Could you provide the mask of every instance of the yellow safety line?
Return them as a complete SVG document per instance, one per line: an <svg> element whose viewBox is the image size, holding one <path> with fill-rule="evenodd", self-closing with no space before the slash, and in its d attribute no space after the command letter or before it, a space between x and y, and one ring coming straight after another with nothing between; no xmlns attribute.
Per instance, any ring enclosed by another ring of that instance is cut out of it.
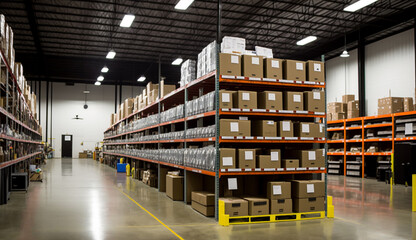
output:
<svg viewBox="0 0 416 240"><path fill-rule="evenodd" d="M118 190L122 193L138 206L143 210L146 212L155 219L166 228L177 237L182 240L185 240L175 232L160 220L155 216L147 210L133 199L128 195L122 191L120 190Z"/></svg>

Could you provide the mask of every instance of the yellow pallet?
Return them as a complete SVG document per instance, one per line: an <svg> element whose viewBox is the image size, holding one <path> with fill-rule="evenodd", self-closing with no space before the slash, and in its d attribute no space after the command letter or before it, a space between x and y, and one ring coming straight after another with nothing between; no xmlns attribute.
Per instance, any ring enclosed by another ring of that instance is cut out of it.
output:
<svg viewBox="0 0 416 240"><path fill-rule="evenodd" d="M219 200L219 224L223 226L235 225L242 224L267 223L285 222L290 221L308 220L317 219L321 219L325 218L325 211L296 213L280 214L261 215L251 216L230 217L228 214L225 214L225 205L223 200ZM328 195L327 199L328 207L328 218L334 218L334 207L332 204L332 197Z"/></svg>

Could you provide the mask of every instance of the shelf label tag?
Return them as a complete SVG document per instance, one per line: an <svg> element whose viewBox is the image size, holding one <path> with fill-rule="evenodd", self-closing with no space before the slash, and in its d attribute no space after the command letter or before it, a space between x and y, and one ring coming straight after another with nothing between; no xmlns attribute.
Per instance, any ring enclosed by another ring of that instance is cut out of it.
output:
<svg viewBox="0 0 416 240"><path fill-rule="evenodd" d="M314 184L307 184L307 193L314 193Z"/></svg>
<svg viewBox="0 0 416 240"><path fill-rule="evenodd" d="M273 195L281 195L282 193L281 185L273 185Z"/></svg>
<svg viewBox="0 0 416 240"><path fill-rule="evenodd" d="M229 178L228 181L228 189L231 190L236 190L238 189L237 184L237 178Z"/></svg>

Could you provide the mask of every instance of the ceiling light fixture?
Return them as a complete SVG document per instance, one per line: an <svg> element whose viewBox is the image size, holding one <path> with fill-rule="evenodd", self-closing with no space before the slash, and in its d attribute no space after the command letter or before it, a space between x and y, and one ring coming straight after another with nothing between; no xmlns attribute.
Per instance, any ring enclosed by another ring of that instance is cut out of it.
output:
<svg viewBox="0 0 416 240"><path fill-rule="evenodd" d="M181 0L175 5L175 9L182 10L186 10L194 1L195 0Z"/></svg>
<svg viewBox="0 0 416 240"><path fill-rule="evenodd" d="M360 0L348 6L343 9L344 11L353 12L354 12L371 4L379 0Z"/></svg>
<svg viewBox="0 0 416 240"><path fill-rule="evenodd" d="M104 78L101 74L98 78L97 76L97 81L101 82L102 80L103 82Z"/></svg>
<svg viewBox="0 0 416 240"><path fill-rule="evenodd" d="M315 36L309 36L305 38L301 40L300 40L296 43L297 45L302 46L312 42L316 40L318 38Z"/></svg>
<svg viewBox="0 0 416 240"><path fill-rule="evenodd" d="M109 68L105 66L101 69L102 74L103 73L107 73L109 70Z"/></svg>
<svg viewBox="0 0 416 240"><path fill-rule="evenodd" d="M172 65L180 65L182 63L183 59L182 58L179 58L175 59L172 63Z"/></svg>
<svg viewBox="0 0 416 240"><path fill-rule="evenodd" d="M97 81L97 83L96 81L94 85L99 86L101 85L101 82Z"/></svg>
<svg viewBox="0 0 416 240"><path fill-rule="evenodd" d="M120 24L120 27L124 27L127 28L131 26L135 18L135 16L131 14L126 14L123 18Z"/></svg>
<svg viewBox="0 0 416 240"><path fill-rule="evenodd" d="M146 77L143 75L137 79L138 82L142 82L146 80Z"/></svg>
<svg viewBox="0 0 416 240"><path fill-rule="evenodd" d="M113 50L110 50L107 55L106 58L109 59L114 59L114 58L116 54L117 53Z"/></svg>
<svg viewBox="0 0 416 240"><path fill-rule="evenodd" d="M347 50L346 33L344 36L344 50L340 56L341 57L345 58L350 56Z"/></svg>

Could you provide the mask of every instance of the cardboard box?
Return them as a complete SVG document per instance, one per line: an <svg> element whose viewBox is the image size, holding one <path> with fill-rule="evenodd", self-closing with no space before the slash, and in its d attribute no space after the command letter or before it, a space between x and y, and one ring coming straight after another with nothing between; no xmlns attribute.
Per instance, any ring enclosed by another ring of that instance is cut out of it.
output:
<svg viewBox="0 0 416 240"><path fill-rule="evenodd" d="M285 106L285 110L304 110L303 92L285 92L285 101L284 99Z"/></svg>
<svg viewBox="0 0 416 240"><path fill-rule="evenodd" d="M324 153L322 149L314 149L310 150L294 150L287 153L291 157L299 159L300 161L299 167L325 167L325 158Z"/></svg>
<svg viewBox="0 0 416 240"><path fill-rule="evenodd" d="M251 136L251 124L250 120L242 120L224 119L220 119L220 135L223 136Z"/></svg>
<svg viewBox="0 0 416 240"><path fill-rule="evenodd" d="M306 75L305 62L303 61L290 60L286 60L282 62L284 67L283 71L284 75L284 79L288 80L305 81L306 81Z"/></svg>
<svg viewBox="0 0 416 240"><path fill-rule="evenodd" d="M308 92L304 92L304 109L308 111L319 112L325 112L325 92L323 91L306 91Z"/></svg>
<svg viewBox="0 0 416 240"><path fill-rule="evenodd" d="M248 201L248 214L252 216L255 215L268 215L269 213L269 200L265 198L251 197L245 197L244 199Z"/></svg>
<svg viewBox="0 0 416 240"><path fill-rule="evenodd" d="M299 166L299 160L297 159L283 159L282 162L282 168L298 168Z"/></svg>
<svg viewBox="0 0 416 240"><path fill-rule="evenodd" d="M242 58L242 72L243 76L248 77L263 78L263 58L259 56L243 55Z"/></svg>
<svg viewBox="0 0 416 240"><path fill-rule="evenodd" d="M351 94L346 94L348 95L343 95L342 98L342 103L347 103L351 101L354 101L355 99L355 95Z"/></svg>
<svg viewBox="0 0 416 240"><path fill-rule="evenodd" d="M219 53L220 63L220 69L219 74L222 75L241 76L241 56L234 54L223 53Z"/></svg>
<svg viewBox="0 0 416 240"><path fill-rule="evenodd" d="M81 152L79 152L79 158L87 158L87 153Z"/></svg>
<svg viewBox="0 0 416 240"><path fill-rule="evenodd" d="M124 113L125 117L126 117L133 113L134 99L132 98L127 98L126 100L125 98L124 105L124 111L125 111Z"/></svg>
<svg viewBox="0 0 416 240"><path fill-rule="evenodd" d="M204 206L214 206L215 204L215 193L208 192L204 191L193 191L191 197L192 201L194 201Z"/></svg>
<svg viewBox="0 0 416 240"><path fill-rule="evenodd" d="M404 109L403 108L404 112L412 111L414 110L413 103L413 98L409 97L405 97L403 101Z"/></svg>
<svg viewBox="0 0 416 240"><path fill-rule="evenodd" d="M236 150L233 148L220 148L220 168L223 169L232 169L236 168Z"/></svg>
<svg viewBox="0 0 416 240"><path fill-rule="evenodd" d="M146 86L146 93L148 94L153 90L157 90L158 92L159 88L159 84L153 84L150 80Z"/></svg>
<svg viewBox="0 0 416 240"><path fill-rule="evenodd" d="M279 214L292 213L293 209L292 204L292 199L278 199L274 200L270 200L270 214Z"/></svg>
<svg viewBox="0 0 416 240"><path fill-rule="evenodd" d="M251 168L256 168L256 149L239 149L238 152L238 168L248 168L253 169Z"/></svg>
<svg viewBox="0 0 416 240"><path fill-rule="evenodd" d="M295 198L304 198L321 197L325 196L325 182L321 180L293 180L292 183L292 197Z"/></svg>
<svg viewBox="0 0 416 240"><path fill-rule="evenodd" d="M266 58L264 60L264 76L265 78L278 79L283 79L283 60L280 59Z"/></svg>
<svg viewBox="0 0 416 240"><path fill-rule="evenodd" d="M307 122L302 122L300 123L296 123L294 129L295 127L295 135L299 137L311 137L316 138L320 136L320 133L319 124L315 123Z"/></svg>
<svg viewBox="0 0 416 240"><path fill-rule="evenodd" d="M171 85L165 84L164 80L161 80L160 83L161 87L160 85L160 97L164 97L165 96L176 89L176 86L175 85Z"/></svg>
<svg viewBox="0 0 416 240"><path fill-rule="evenodd" d="M282 199L286 199L291 198L291 182L268 182L267 185L267 198L271 200Z"/></svg>
<svg viewBox="0 0 416 240"><path fill-rule="evenodd" d="M282 137L294 137L294 129L292 121L280 121L279 126L279 136Z"/></svg>
<svg viewBox="0 0 416 240"><path fill-rule="evenodd" d="M344 112L343 111L343 104L338 102L331 102L333 103L328 103L327 106L327 112L332 113Z"/></svg>
<svg viewBox="0 0 416 240"><path fill-rule="evenodd" d="M324 197L313 197L311 198L305 198L297 199L293 199L294 203L293 204L293 208L294 212L312 212L323 211L325 210L324 201Z"/></svg>
<svg viewBox="0 0 416 240"><path fill-rule="evenodd" d="M233 98L234 104L236 108L245 109L257 109L257 92L253 91L247 91L239 90L233 94Z"/></svg>
<svg viewBox="0 0 416 240"><path fill-rule="evenodd" d="M220 90L219 93L219 108L233 108L233 96L236 92L237 91Z"/></svg>
<svg viewBox="0 0 416 240"><path fill-rule="evenodd" d="M324 82L325 80L325 68L324 63L319 61L314 61L310 60L306 62L307 74L307 79L308 81L319 82Z"/></svg>
<svg viewBox="0 0 416 240"><path fill-rule="evenodd" d="M228 197L230 198L220 198L218 199L224 201L225 210L225 214L227 214L231 217L242 216L248 216L248 201L245 200L240 198Z"/></svg>
<svg viewBox="0 0 416 240"><path fill-rule="evenodd" d="M282 92L272 91L266 91L262 92L258 92L258 108L262 109L277 110L283 110L283 96Z"/></svg>
<svg viewBox="0 0 416 240"><path fill-rule="evenodd" d="M205 216L210 217L214 216L215 214L215 206L212 205L208 206L203 205L194 201L192 201L191 205L193 209Z"/></svg>
<svg viewBox="0 0 416 240"><path fill-rule="evenodd" d="M256 167L259 168L264 168L262 169L271 168L280 168L281 166L281 162L279 161L272 161L271 159L271 155L259 155L257 156L257 160Z"/></svg>
<svg viewBox="0 0 416 240"><path fill-rule="evenodd" d="M358 118L360 114L359 111L360 110L355 110L353 111L348 111L347 114L347 119L356 118Z"/></svg>
<svg viewBox="0 0 416 240"><path fill-rule="evenodd" d="M347 104L347 111L359 111L359 101L357 100L353 100L355 101L349 101Z"/></svg>
<svg viewBox="0 0 416 240"><path fill-rule="evenodd" d="M175 201L183 201L184 193L184 177L182 176L166 175L166 195Z"/></svg>
<svg viewBox="0 0 416 240"><path fill-rule="evenodd" d="M331 121L333 121L345 119L345 115L347 115L343 112L338 112L340 113L331 113Z"/></svg>
<svg viewBox="0 0 416 240"><path fill-rule="evenodd" d="M404 100L403 98L395 97L386 97L388 98L384 98L378 99L378 115L390 114L395 113L403 112L404 109L403 104Z"/></svg>
<svg viewBox="0 0 416 240"><path fill-rule="evenodd" d="M275 121L271 120L253 120L252 123L252 135L255 136L272 137L276 137L277 135L277 124Z"/></svg>

